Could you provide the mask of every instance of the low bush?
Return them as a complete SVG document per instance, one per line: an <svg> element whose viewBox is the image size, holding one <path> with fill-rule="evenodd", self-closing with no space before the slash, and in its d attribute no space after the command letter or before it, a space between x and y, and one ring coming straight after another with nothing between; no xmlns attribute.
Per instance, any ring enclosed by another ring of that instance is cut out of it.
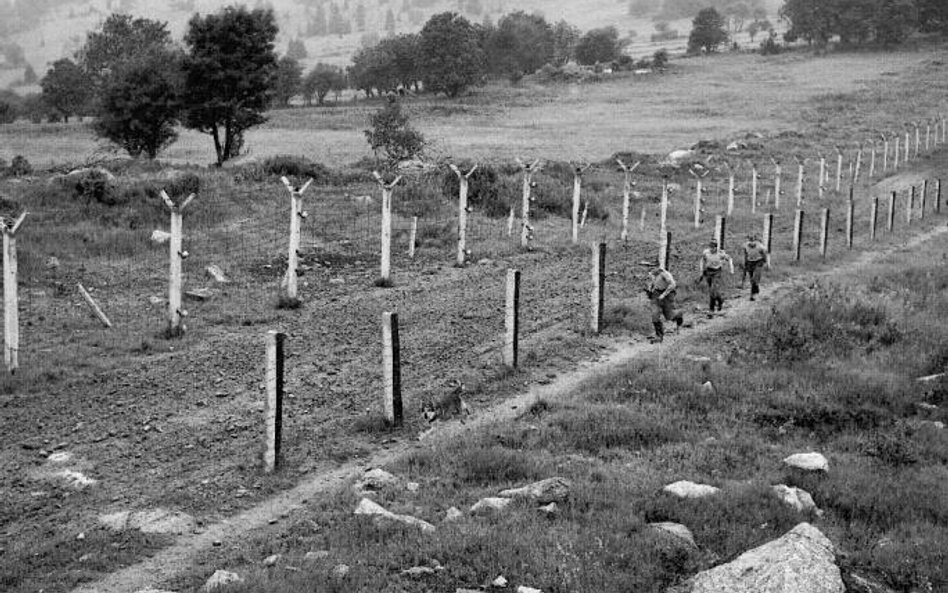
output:
<svg viewBox="0 0 948 593"><path fill-rule="evenodd" d="M7 176L18 177L30 175L33 173L33 167L27 159L21 155L17 155L12 160L9 166L4 173Z"/></svg>
<svg viewBox="0 0 948 593"><path fill-rule="evenodd" d="M490 217L502 217L508 215L510 204L501 195L501 188L495 168L488 164L479 164L477 168L468 179L468 202L470 207ZM460 185L457 175L449 169L442 174L441 183L441 192L448 201L457 200ZM474 163L465 162L457 166L462 173L469 172Z"/></svg>
<svg viewBox="0 0 948 593"><path fill-rule="evenodd" d="M312 179L315 184L327 184L332 182L334 178L331 170L323 164L312 161L303 156L285 155L276 155L259 162L248 163L234 168L234 175L235 181L246 181L259 182L282 176L301 180Z"/></svg>

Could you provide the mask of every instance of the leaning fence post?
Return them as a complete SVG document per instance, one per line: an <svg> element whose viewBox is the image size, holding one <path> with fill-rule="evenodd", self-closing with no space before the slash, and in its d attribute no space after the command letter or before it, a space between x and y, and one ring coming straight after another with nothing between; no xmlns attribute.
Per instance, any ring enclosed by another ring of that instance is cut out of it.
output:
<svg viewBox="0 0 948 593"><path fill-rule="evenodd" d="M629 167L618 158L616 160L624 175L623 192L622 221L622 228L620 238L623 242L628 240L629 214L631 203L631 193L633 185L632 178L632 174L641 162L637 162ZM574 211L578 209L578 201L574 201ZM577 239L574 238L574 244Z"/></svg>
<svg viewBox="0 0 948 593"><path fill-rule="evenodd" d="M90 308L95 316L105 328L111 328L112 324L101 308L88 291L80 282L77 286L79 293Z"/></svg>
<svg viewBox="0 0 948 593"><path fill-rule="evenodd" d="M512 269L507 271L505 318L505 335L503 353L504 364L510 368L518 367L519 345L519 306L521 271Z"/></svg>
<svg viewBox="0 0 948 593"><path fill-rule="evenodd" d="M466 238L468 206L469 180L471 176L477 169L476 163L469 172L465 174L461 172L457 166L451 163L450 168L455 174L459 181L458 229L458 240L456 266L461 267L465 266L466 250Z"/></svg>
<svg viewBox="0 0 948 593"><path fill-rule="evenodd" d="M829 208L823 208L820 229L820 251L821 257L825 258L827 250L830 210Z"/></svg>
<svg viewBox="0 0 948 593"><path fill-rule="evenodd" d="M801 246L802 230L804 218L804 210L796 210L793 234L793 246L794 260L799 261L801 257Z"/></svg>
<svg viewBox="0 0 948 593"><path fill-rule="evenodd" d="M265 437L264 466L267 473L273 472L282 462L281 448L282 432L282 418L284 387L284 348L285 334L275 331L269 331L266 336L266 382Z"/></svg>
<svg viewBox="0 0 948 593"><path fill-rule="evenodd" d="M386 183L380 174L376 171L372 173L382 191L381 218L381 243L380 276L377 284L381 286L391 285L391 241L392 219L392 195L394 189L401 179L401 175L397 177L390 183Z"/></svg>
<svg viewBox="0 0 948 593"><path fill-rule="evenodd" d="M591 304L591 328L594 333L600 333L602 326L604 302L605 268L606 248L606 243L599 243L592 246L592 281Z"/></svg>
<svg viewBox="0 0 948 593"><path fill-rule="evenodd" d="M887 224L886 228L887 232L891 233L894 228L896 205L897 195L897 191L891 191L889 199L887 217Z"/></svg>
<svg viewBox="0 0 948 593"><path fill-rule="evenodd" d="M846 225L845 230L846 234L847 248L851 250L853 248L854 236L854 226L855 204L854 200L850 199L847 203L846 208Z"/></svg>
<svg viewBox="0 0 948 593"><path fill-rule="evenodd" d="M289 300L298 301L298 269L301 234L301 220L308 216L302 209L302 202L303 194L311 183L312 179L308 180L303 186L298 188L294 187L286 177L280 177L283 183L290 194L291 199L290 220L290 231L286 278L286 295Z"/></svg>
<svg viewBox="0 0 948 593"><path fill-rule="evenodd" d="M875 241L877 228L878 212L879 201L878 197L873 197L871 204L869 221L870 229L869 236L871 241Z"/></svg>
<svg viewBox="0 0 948 593"><path fill-rule="evenodd" d="M768 254L772 254L772 245L773 223L774 215L771 213L764 215L762 241Z"/></svg>
<svg viewBox="0 0 948 593"><path fill-rule="evenodd" d="M168 337L180 336L186 329L181 319L188 313L182 309L182 261L188 257L188 252L182 250L183 234L183 211L194 198L196 194L190 194L180 205L176 205L163 189L160 194L170 213L169 268L169 300L168 314L169 318Z"/></svg>
<svg viewBox="0 0 948 593"><path fill-rule="evenodd" d="M383 312L382 319L383 346L382 350L383 376L383 413L385 421L390 425L398 427L403 424L403 410L401 390L400 355L400 346L398 328L398 314L394 312Z"/></svg>
<svg viewBox="0 0 948 593"><path fill-rule="evenodd" d="M532 227L529 222L529 215L531 194L532 178L534 173L540 169L540 161L536 160L532 163L525 163L518 158L517 161L524 173L522 187L521 220L521 238L520 243L521 247L525 249L529 247L529 242L532 235Z"/></svg>
<svg viewBox="0 0 948 593"><path fill-rule="evenodd" d="M0 220L0 227L3 237L3 277L4 299L4 361L8 372L14 374L18 368L19 335L18 296L18 274L16 240L16 234L28 213L24 212L14 221Z"/></svg>
<svg viewBox="0 0 948 593"><path fill-rule="evenodd" d="M718 245L719 249L723 250L725 249L726 221L726 217L722 215L716 215L714 237Z"/></svg>

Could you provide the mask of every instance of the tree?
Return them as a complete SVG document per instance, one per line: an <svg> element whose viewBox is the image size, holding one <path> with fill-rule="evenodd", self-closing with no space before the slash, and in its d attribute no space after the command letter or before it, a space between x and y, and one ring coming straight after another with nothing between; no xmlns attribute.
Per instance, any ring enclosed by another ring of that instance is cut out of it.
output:
<svg viewBox="0 0 948 593"><path fill-rule="evenodd" d="M33 68L30 64L27 64L24 73L23 80L24 84L28 85L32 85L37 83L38 77Z"/></svg>
<svg viewBox="0 0 948 593"><path fill-rule="evenodd" d="M554 58L554 38L552 29L542 16L529 14L519 11L504 16L498 23L497 27L488 40L486 52L489 68L493 74L506 77L515 82L527 74L533 73Z"/></svg>
<svg viewBox="0 0 948 593"><path fill-rule="evenodd" d="M302 88L302 93L308 106L312 104L312 100L315 96L318 105L324 105L324 101L329 92L345 89L346 80L341 68L323 63L317 63L314 67L306 76L303 81Z"/></svg>
<svg viewBox="0 0 948 593"><path fill-rule="evenodd" d="M133 19L129 14L111 14L102 25L101 29L88 34L84 45L77 53L77 60L96 88L100 88L109 73L117 69L126 61L135 59L139 56L155 50L161 50L170 46L171 38L166 23L142 18Z"/></svg>
<svg viewBox="0 0 948 593"><path fill-rule="evenodd" d="M379 93L398 87L398 80L394 55L387 45L380 44L358 50L352 59L353 63L349 71L350 82L353 88L365 91L367 96L371 96L376 89Z"/></svg>
<svg viewBox="0 0 948 593"><path fill-rule="evenodd" d="M123 148L134 158L143 155L153 160L160 151L178 138L175 128L180 116L182 83L181 56L178 52L167 50L154 51L122 64L106 78L101 91L99 119L93 124L96 134L110 140Z"/></svg>
<svg viewBox="0 0 948 593"><path fill-rule="evenodd" d="M590 30L581 37L576 47L575 54L577 62L584 65L590 65L598 63L610 63L618 58L621 52L621 47L618 30L613 26Z"/></svg>
<svg viewBox="0 0 948 593"><path fill-rule="evenodd" d="M825 45L833 34L833 24L836 18L835 2L830 0L785 0L784 4L779 11L780 17L789 22L790 26L785 34L785 39L791 42L799 38L805 39L809 43L815 43L820 46Z"/></svg>
<svg viewBox="0 0 948 593"><path fill-rule="evenodd" d="M302 61L308 57L308 53L304 43L301 39L297 38L289 41L286 56L298 61Z"/></svg>
<svg viewBox="0 0 948 593"><path fill-rule="evenodd" d="M917 0L918 15L919 25L922 30L928 32L939 31L943 33L948 33L948 4L942 0Z"/></svg>
<svg viewBox="0 0 948 593"><path fill-rule="evenodd" d="M55 61L40 83L42 90L44 102L56 111L67 123L70 116L83 112L88 105L91 97L91 87L89 79L83 70L71 60L66 58Z"/></svg>
<svg viewBox="0 0 948 593"><path fill-rule="evenodd" d="M189 54L184 62L185 83L184 100L186 111L185 123L188 127L213 136L218 165L240 154L245 130L266 121L263 113L268 105L277 66L274 44L277 28L272 10L255 9L251 11L242 6L225 8L215 14L196 15L191 19L184 40L189 49Z"/></svg>
<svg viewBox="0 0 948 593"><path fill-rule="evenodd" d="M916 9L912 0L881 0L881 4L878 8L875 16L874 35L876 41L885 45L900 44L905 40L915 24L914 15Z"/></svg>
<svg viewBox="0 0 948 593"><path fill-rule="evenodd" d="M420 34L419 51L419 66L425 88L433 92L443 92L453 98L471 86L481 82L485 72L485 55L478 41L478 35L476 30L467 19L452 12L444 12L431 17L424 26Z"/></svg>
<svg viewBox="0 0 948 593"><path fill-rule="evenodd" d="M561 66L570 61L574 56L575 50L581 35L581 30L562 19L553 26L553 64Z"/></svg>
<svg viewBox="0 0 948 593"><path fill-rule="evenodd" d="M299 92L302 80L302 74L303 70L298 61L291 57L287 56L283 56L277 63L277 67L275 77L273 84L273 99L276 105L283 107L288 106L291 98Z"/></svg>
<svg viewBox="0 0 948 593"><path fill-rule="evenodd" d="M367 140L375 154L377 159L380 152L384 153L388 165L392 166L403 160L412 159L421 154L426 143L422 134L410 126L408 115L402 112L399 102L392 97L384 107L373 115L371 119L371 129L363 131Z"/></svg>
<svg viewBox="0 0 948 593"><path fill-rule="evenodd" d="M702 49L708 53L712 53L722 44L726 43L729 37L725 27L725 19L715 8L705 8L700 11L692 22L692 29L688 43L688 53L699 53Z"/></svg>

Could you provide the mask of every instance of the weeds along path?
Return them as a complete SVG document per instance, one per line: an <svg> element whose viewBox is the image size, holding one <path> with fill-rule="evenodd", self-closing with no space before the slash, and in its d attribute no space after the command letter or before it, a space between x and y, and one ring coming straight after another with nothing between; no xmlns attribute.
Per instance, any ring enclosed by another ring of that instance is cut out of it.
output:
<svg viewBox="0 0 948 593"><path fill-rule="evenodd" d="M598 375L617 370L640 356L666 352L671 355L690 343L695 336L717 331L757 310L759 306L743 298L730 298L726 315L707 319L702 316L694 317L694 327L676 335L668 335L664 344L652 345L637 337L630 343L628 338L611 340L608 352L593 361L582 362L570 368L570 372L544 384L535 384L528 389L483 409L465 424L454 421L440 423L422 436L422 442L389 440L366 458L339 464L323 463L316 467L295 487L273 496L240 513L207 526L199 533L180 536L173 544L146 560L113 573L100 580L75 589L74 593L127 593L169 582L180 571L194 561L198 554L221 542L232 542L249 532L285 518L314 498L330 491L370 467L383 466L414 448L428 446L447 439L453 439L492 423L513 419L534 402L541 399L551 401L569 397L582 383ZM877 259L898 251L915 249L932 238L948 231L940 218L935 227L907 238L903 243L866 251L847 263L814 272L799 274L789 280L764 285L761 297L763 303L779 302L791 289L822 277L830 277L842 270L855 271L872 265Z"/></svg>

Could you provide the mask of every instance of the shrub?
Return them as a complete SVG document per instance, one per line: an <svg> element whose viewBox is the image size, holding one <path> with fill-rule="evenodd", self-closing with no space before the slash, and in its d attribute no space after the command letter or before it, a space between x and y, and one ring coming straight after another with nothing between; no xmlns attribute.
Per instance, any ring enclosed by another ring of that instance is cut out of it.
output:
<svg viewBox="0 0 948 593"><path fill-rule="evenodd" d="M324 165L310 160L305 157L288 155L277 155L264 160L262 164L263 171L270 176L293 176L301 178L312 178L315 183L327 183L331 175L330 169Z"/></svg>
<svg viewBox="0 0 948 593"><path fill-rule="evenodd" d="M124 202L125 194L117 192L114 184L106 172L97 168L92 168L77 175L70 179L74 192L74 198L83 199L87 204L93 201L105 205L111 206Z"/></svg>
<svg viewBox="0 0 948 593"><path fill-rule="evenodd" d="M33 168L27 159L21 155L17 155L12 160L6 174L10 176L18 177L32 174Z"/></svg>
<svg viewBox="0 0 948 593"><path fill-rule="evenodd" d="M481 163L469 178L468 193L468 206L490 217L505 217L509 211L509 205L507 201L501 198L500 186L496 170L492 166ZM453 171L449 169L442 175L441 190L443 195L450 201L457 200L459 189L459 180ZM465 173L469 171L474 164L468 163L462 163L458 168Z"/></svg>
<svg viewBox="0 0 948 593"><path fill-rule="evenodd" d="M760 45L760 53L763 55L775 55L780 53L780 48L776 40L776 35L772 34L765 39Z"/></svg>

